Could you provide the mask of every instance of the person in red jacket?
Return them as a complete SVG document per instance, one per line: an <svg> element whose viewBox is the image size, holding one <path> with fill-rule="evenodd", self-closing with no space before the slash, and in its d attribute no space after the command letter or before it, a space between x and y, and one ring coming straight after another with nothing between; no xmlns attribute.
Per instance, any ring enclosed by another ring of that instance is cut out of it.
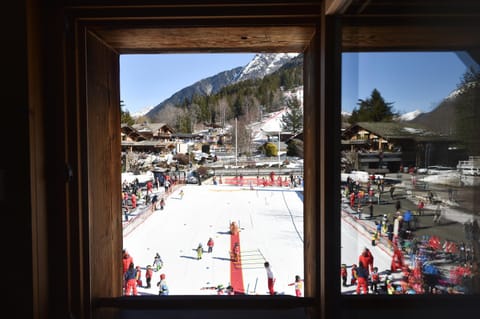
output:
<svg viewBox="0 0 480 319"><path fill-rule="evenodd" d="M357 284L357 279L358 275L357 266L356 264L352 264L351 271L351 285L353 285Z"/></svg>
<svg viewBox="0 0 480 319"><path fill-rule="evenodd" d="M132 209L135 209L137 205L137 199L135 193L132 193L131 198L132 205Z"/></svg>
<svg viewBox="0 0 480 319"><path fill-rule="evenodd" d="M133 263L133 259L130 255L126 249L123 249L123 255L122 259L123 267L123 276L125 279L125 274L127 271L131 263ZM126 282L124 279L123 286L125 290L126 287Z"/></svg>
<svg viewBox="0 0 480 319"><path fill-rule="evenodd" d="M123 249L123 258L122 263L123 261L123 276L128 269L130 264L133 263L133 259L129 253L126 249Z"/></svg>
<svg viewBox="0 0 480 319"><path fill-rule="evenodd" d="M342 280L342 286L346 287L347 285L347 268L346 264L342 264L341 267L341 272L340 272Z"/></svg>
<svg viewBox="0 0 480 319"><path fill-rule="evenodd" d="M147 265L145 276L146 280L146 288L151 288L151 280L153 276L153 270L151 265Z"/></svg>
<svg viewBox="0 0 480 319"><path fill-rule="evenodd" d="M152 181L148 181L146 185L147 190L147 194L153 193L153 185Z"/></svg>
<svg viewBox="0 0 480 319"><path fill-rule="evenodd" d="M364 267L361 263L358 265L357 272L357 282L356 293L359 294L363 291L363 294L368 294L368 285L367 285L369 274L368 276L368 271L366 267Z"/></svg>
<svg viewBox="0 0 480 319"><path fill-rule="evenodd" d="M136 266L136 278L137 286L142 287L143 285L142 281L141 276L142 275L141 268L140 266Z"/></svg>
<svg viewBox="0 0 480 319"><path fill-rule="evenodd" d="M380 282L380 276L378 272L378 268L374 266L373 271L371 274L371 290L376 294L378 294L378 286Z"/></svg>
<svg viewBox="0 0 480 319"><path fill-rule="evenodd" d="M366 269L367 273L368 274L373 271L374 258L372 254L368 248L366 246L363 251L359 257L359 264L360 264Z"/></svg>
<svg viewBox="0 0 480 319"><path fill-rule="evenodd" d="M213 249L214 243L213 239L210 237L207 243L208 251L208 253L212 253Z"/></svg>
<svg viewBox="0 0 480 319"><path fill-rule="evenodd" d="M132 261L124 275L124 279L126 283L125 291L125 295L129 296L129 295L133 294L134 296L138 295L137 288L137 282L136 278L137 274L137 271L133 263Z"/></svg>

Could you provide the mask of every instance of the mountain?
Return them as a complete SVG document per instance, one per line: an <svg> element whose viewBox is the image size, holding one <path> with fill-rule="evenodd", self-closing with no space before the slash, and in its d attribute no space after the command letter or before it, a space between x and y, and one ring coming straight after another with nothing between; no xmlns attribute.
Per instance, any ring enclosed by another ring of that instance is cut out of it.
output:
<svg viewBox="0 0 480 319"><path fill-rule="evenodd" d="M168 106L176 106L180 105L187 100L191 100L193 96L198 95L204 96L218 93L223 87L247 80L255 79L259 79L276 71L284 65L300 55L296 53L281 53L279 54L256 54L252 60L244 67L239 67L226 71L221 72L215 75L198 81L191 85L176 92L169 98L154 107L144 115L149 118L154 122L162 121L161 111Z"/></svg>
<svg viewBox="0 0 480 319"><path fill-rule="evenodd" d="M296 53L281 53L279 54L256 54L255 56L242 70L235 82L238 82L250 79L258 79L263 77L274 72L292 59L299 55Z"/></svg>
<svg viewBox="0 0 480 319"><path fill-rule="evenodd" d="M144 115L152 120L152 122L161 122L162 120L160 114L161 110L170 105L171 106L181 105L185 100L189 100L196 95L209 95L214 94L227 85L234 82L236 80L243 69L241 66L230 70L221 72L215 75L201 80L188 87L182 89L173 94L172 96L154 107Z"/></svg>
<svg viewBox="0 0 480 319"><path fill-rule="evenodd" d="M407 121L411 121L413 120L422 114L423 114L423 112L419 110L416 110L402 114L395 118L398 121L404 122Z"/></svg>
<svg viewBox="0 0 480 319"><path fill-rule="evenodd" d="M154 106L149 106L145 107L145 108L141 110L131 114L132 119L133 118L137 118L143 116L148 113L148 112L154 108Z"/></svg>

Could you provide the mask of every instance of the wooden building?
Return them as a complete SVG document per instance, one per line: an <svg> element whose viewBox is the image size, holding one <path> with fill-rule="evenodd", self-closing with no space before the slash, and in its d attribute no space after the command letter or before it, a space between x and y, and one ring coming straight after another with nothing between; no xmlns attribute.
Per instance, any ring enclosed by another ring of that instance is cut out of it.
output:
<svg viewBox="0 0 480 319"><path fill-rule="evenodd" d="M452 146L459 144L454 136L438 133L416 124L401 122L360 122L352 125L342 132L342 146L343 150L356 153L357 161L356 169L378 171L379 168L387 169L390 172L397 172L400 167L426 167L430 165L435 165L452 166L452 163L456 163L464 154L463 150L452 150Z"/></svg>
<svg viewBox="0 0 480 319"><path fill-rule="evenodd" d="M7 139L3 147L10 155L2 154L0 170L0 200L8 237L3 246L5 265L6 289L3 312L19 318L231 318L426 318L459 318L475 316L479 310L478 296L341 296L340 291L340 149L340 130L341 52L462 50L475 60L480 61L480 3L476 0L308 0L304 1L274 0L239 1L225 0L143 0L130 1L108 0L15 0L2 3L3 58L2 75L7 83L1 99L9 113L3 124L5 132L15 132L15 138ZM121 258L122 248L121 201L119 197L121 136L120 129L119 58L121 54L150 53L186 53L207 53L222 52L304 52L304 133L305 155L304 230L305 297L271 296L231 296L227 298L185 296L122 298Z"/></svg>

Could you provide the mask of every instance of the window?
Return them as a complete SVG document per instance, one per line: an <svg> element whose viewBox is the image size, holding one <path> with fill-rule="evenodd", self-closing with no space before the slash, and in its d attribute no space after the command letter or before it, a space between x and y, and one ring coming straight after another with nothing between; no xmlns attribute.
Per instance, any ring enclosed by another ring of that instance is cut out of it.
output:
<svg viewBox="0 0 480 319"><path fill-rule="evenodd" d="M138 267L139 281L127 292L144 296L158 295L159 274L165 274L169 295L265 295L269 294L264 263L268 261L275 277L274 290L277 294L303 297L304 272L303 175L303 147L300 153L287 154L287 144L296 137L292 131L293 124L302 128L303 118L290 107L292 96L302 96L303 88L303 56L297 53L247 54L229 54L122 55L120 69L124 120L121 131L129 132L134 139L122 145L122 206L123 246L133 258L134 265ZM167 125L173 127L172 140L163 140L143 134L137 128L152 128L160 125ZM151 105L159 105L156 109L148 108L148 114L135 114L139 109L131 109L149 98ZM277 154L266 155L267 151L255 151L263 148L272 136ZM291 119L294 111L300 123L284 124L283 117ZM147 264L154 270L148 272L153 276L146 282ZM228 230L233 222L241 231ZM213 90L205 95L200 92L209 88ZM154 257L158 252L159 262L155 264ZM297 108L304 107L300 99Z"/></svg>
<svg viewBox="0 0 480 319"><path fill-rule="evenodd" d="M61 296L67 310L81 317L93 311L96 318L105 313L113 318L120 307L124 316L150 315L154 312L182 311L184 315L217 314L222 309L231 316L264 316L265 312L290 318L307 317L347 317L353 314L369 314L374 308L377 315L389 315L393 309L400 309L405 303L387 300L381 307L365 300L339 297L338 271L340 267L340 220L335 212L339 212L340 164L340 51L377 51L381 49L444 49L446 45L478 47L478 27L473 19L451 21L438 13L426 19L416 16L406 21L380 10L364 19L362 13L368 5L354 3L336 12L329 0L326 10L344 14L337 17L322 15L324 3L291 3L280 1L272 5L264 2L248 7L232 5L133 7L77 7L68 9L66 49L59 44L58 52L66 54L61 70L72 83L67 83L66 118L65 150L78 177L74 185L68 187L68 218L66 230L68 253L65 274L65 288L71 293ZM139 300L118 298L122 292L120 267L108 267L121 258L121 223L116 219L121 208L121 201L111 201L116 195L116 185L120 185L119 170L120 136L118 127L107 124L119 122L118 61L120 54L178 52L222 52L246 51L305 52L305 140L306 144L305 165L305 294L310 297L299 300L272 298L246 299L240 298L223 303L202 299ZM471 310L473 303L464 302L468 307L448 309L448 303L435 304L437 311L451 315ZM408 314L419 309L422 314L431 313L432 302L403 308L398 314ZM457 37L443 22L449 22L465 31L466 38ZM55 21L64 21L62 17L55 16ZM232 314L231 308L242 310ZM335 8L342 2L333 1ZM231 34L233 41L224 37ZM108 141L101 136L112 136ZM52 74L49 79L58 80Z"/></svg>
<svg viewBox="0 0 480 319"><path fill-rule="evenodd" d="M342 294L358 294L367 292L371 294L479 294L476 271L479 262L477 252L480 233L478 217L476 211L480 180L468 169L477 168L480 163L477 155L479 151L477 122L479 114L478 108L480 69L478 62L467 58L468 52L368 52L343 54L343 119L348 125L342 134L342 160L346 165L342 175L344 182L341 209L342 231L342 262L347 276L342 285ZM357 134L375 134L390 146L381 151L370 145L354 145L350 136ZM365 248L374 255L373 263L357 269L369 260L363 252ZM364 275L369 276L374 285L363 285ZM355 273L360 277L353 279Z"/></svg>
<svg viewBox="0 0 480 319"><path fill-rule="evenodd" d="M156 308L182 307L186 304L193 308L203 306L199 298L144 299L140 301L135 298L126 300L116 298L122 296L121 269L115 266L115 261L121 260L121 220L117 217L122 208L117 186L121 184L119 173L121 168L119 157L121 153L120 128L110 125L120 122L118 81L119 67L118 60L120 54L145 52L160 53L170 50L188 51L195 46L195 52L222 52L233 47L237 51L300 52L308 52L307 65L312 66L318 63L317 54L309 49L313 40L318 41L317 30L313 19L307 18L304 22L276 27L275 23L264 28L258 25L253 26L231 26L226 29L213 24L204 28L196 26L188 28L163 28L159 26L147 29L130 25L126 29L105 27L104 23L79 22L78 32L80 61L84 63L85 69L79 68L78 81L79 96L88 102L81 104L79 111L80 116L78 136L83 142L75 152L74 157L82 158L77 167L85 184L79 186L86 209L81 214L83 223L79 232L86 235L87 241L82 242L89 249L85 256L89 271L89 297L97 302L99 312L112 306L123 308L135 307ZM317 247L317 242L304 247L304 255L312 256L312 262L306 263L305 275L310 281L305 283L305 298L270 297L236 298L231 301L239 307L259 310L263 308L272 309L280 305L289 309L284 313L297 318L299 314L305 315L303 308L315 308L313 300L316 294L317 262L314 258ZM305 99L309 105L305 114L312 122L319 110L313 107L313 99L318 100L318 95L313 86L317 81L317 75L311 74L304 90L309 95ZM310 213L305 216L305 233L311 238L317 231L315 204L311 202L306 204ZM238 47L228 42L215 42L211 45L211 39L221 39L226 30L234 37ZM311 175L304 180L311 184L309 198L317 191L313 182L315 169L310 171ZM208 307L221 308L229 304L216 300L207 300ZM313 160L318 154L310 147L306 155L306 161ZM139 31L152 41L139 43L137 35ZM313 146L313 131L304 134ZM194 43L205 43L215 47L198 48ZM256 34L262 34L260 42L256 39ZM72 110L72 117L76 117L76 111ZM112 136L106 140L100 136ZM195 42L188 42L189 37ZM186 41L178 41L181 37ZM265 32L270 35L265 38Z"/></svg>

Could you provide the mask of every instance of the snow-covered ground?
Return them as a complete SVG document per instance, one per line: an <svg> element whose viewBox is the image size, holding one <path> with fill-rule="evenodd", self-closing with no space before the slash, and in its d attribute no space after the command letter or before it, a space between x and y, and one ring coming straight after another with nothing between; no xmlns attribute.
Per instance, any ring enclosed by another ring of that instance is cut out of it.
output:
<svg viewBox="0 0 480 319"><path fill-rule="evenodd" d="M229 226L232 221L236 221L240 226L241 266L233 265L242 270L244 291L248 294L267 294L267 280L264 262L269 261L276 277L275 291L295 296L294 288L288 284L293 282L296 274L303 278L304 263L303 252L303 197L301 189L278 188L272 187L250 189L246 187L211 185L205 183L201 186L195 185L187 185L177 189L167 199L165 209L156 211L133 231L124 237L124 246L132 255L135 265L141 266L143 283L145 286L145 266L153 264L154 256L158 251L165 265L159 272L155 272L152 281L152 288L138 288L141 295L159 293L155 285L159 280L160 273L165 273L171 295L189 295L216 294L215 289L201 289L206 287L227 286L231 283L230 238ZM214 239L215 245L211 254L205 252L201 260L197 260L196 248L201 242L206 252L209 236ZM184 190L183 198L179 197L180 188Z"/></svg>
<svg viewBox="0 0 480 319"><path fill-rule="evenodd" d="M227 286L231 283L234 270L241 270L244 292L248 294L268 295L266 272L262 263L269 261L276 277L275 291L295 296L294 287L287 284L294 282L295 274L304 278L303 233L303 193L301 188L292 189L284 187L243 187L223 185L216 185L206 182L201 185L186 185L176 189L167 199L165 209L156 211L132 231L124 236L124 246L132 255L135 265L141 266L143 284L145 285L145 266L153 264L154 255L158 252L164 261L164 266L159 272L155 272L152 281L152 288L139 288L140 295L157 294L156 284L159 280L160 273L165 272L171 295L191 295L216 294L216 289L201 289L217 287L219 285ZM354 214L342 211L341 246L341 262L349 266L358 262L358 257L365 246L373 252L375 266L379 268L383 279L386 274L381 272L390 268L392 252L385 239L375 246L371 246L371 234L373 222L365 220L358 220ZM231 240L229 226L232 220L240 224L241 266L230 262ZM445 218L465 223L467 216L452 207L443 207ZM201 260L196 259L196 248L201 242L206 252L209 237L214 238L215 244L212 254L205 252ZM357 286L342 287L342 293L352 293ZM182 188L185 195L181 199L179 193ZM394 280L402 274L393 274ZM347 275L350 280L350 267Z"/></svg>

